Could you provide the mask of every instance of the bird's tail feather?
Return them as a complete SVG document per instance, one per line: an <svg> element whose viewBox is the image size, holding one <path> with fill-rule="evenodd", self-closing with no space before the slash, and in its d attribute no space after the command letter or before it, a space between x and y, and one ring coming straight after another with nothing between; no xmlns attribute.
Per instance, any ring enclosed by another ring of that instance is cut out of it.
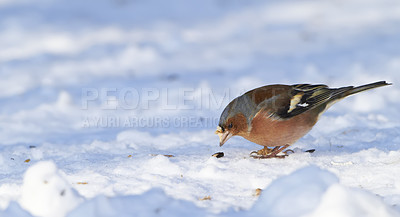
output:
<svg viewBox="0 0 400 217"><path fill-rule="evenodd" d="M380 82L376 82L360 86L356 87L353 88L349 90L344 93L344 97L358 93L364 91L375 88L388 85L391 85L391 83L387 83L386 81L378 81Z"/></svg>

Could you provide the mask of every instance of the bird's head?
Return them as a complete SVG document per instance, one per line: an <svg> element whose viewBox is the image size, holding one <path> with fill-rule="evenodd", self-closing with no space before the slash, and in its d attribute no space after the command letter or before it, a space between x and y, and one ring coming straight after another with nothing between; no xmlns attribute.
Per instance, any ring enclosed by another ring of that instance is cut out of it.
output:
<svg viewBox="0 0 400 217"><path fill-rule="evenodd" d="M220 121L219 125L217 126L217 130L214 132L219 136L220 140L220 146L221 146L233 136L238 135L242 135L245 131L246 133L247 126L247 122L245 117L241 114L236 114L236 115L228 119L221 118Z"/></svg>

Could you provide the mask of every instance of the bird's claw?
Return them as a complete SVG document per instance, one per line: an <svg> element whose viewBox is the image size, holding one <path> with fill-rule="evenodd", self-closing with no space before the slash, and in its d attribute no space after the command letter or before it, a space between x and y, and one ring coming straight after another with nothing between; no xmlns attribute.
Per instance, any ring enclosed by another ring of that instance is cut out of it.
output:
<svg viewBox="0 0 400 217"><path fill-rule="evenodd" d="M290 145L286 145L282 146L278 146L273 148L272 150L266 147L258 151L254 151L250 153L250 156L254 158L255 159L260 159L277 158L284 158L289 155L288 154L287 152L292 151L292 152L294 151L290 150L285 151L283 155L277 155L280 153Z"/></svg>
<svg viewBox="0 0 400 217"><path fill-rule="evenodd" d="M258 155L258 152L256 151L252 151L250 154L250 156L254 155Z"/></svg>
<svg viewBox="0 0 400 217"><path fill-rule="evenodd" d="M295 152L291 149L288 149L282 153L285 153L285 155L293 154Z"/></svg>

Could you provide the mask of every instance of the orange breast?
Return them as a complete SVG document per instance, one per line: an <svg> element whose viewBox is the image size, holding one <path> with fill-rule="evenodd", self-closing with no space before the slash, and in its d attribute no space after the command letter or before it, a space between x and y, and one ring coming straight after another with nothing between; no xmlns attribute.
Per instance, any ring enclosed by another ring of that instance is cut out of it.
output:
<svg viewBox="0 0 400 217"><path fill-rule="evenodd" d="M317 121L317 115L311 115L313 111L309 111L298 115L286 120L282 119L278 120L273 118L268 118L268 114L264 112L260 112L256 115L252 121L252 126L251 131L247 134L242 136L248 140L260 145L272 147L273 146L280 146L288 144L290 145L294 143L310 131Z"/></svg>

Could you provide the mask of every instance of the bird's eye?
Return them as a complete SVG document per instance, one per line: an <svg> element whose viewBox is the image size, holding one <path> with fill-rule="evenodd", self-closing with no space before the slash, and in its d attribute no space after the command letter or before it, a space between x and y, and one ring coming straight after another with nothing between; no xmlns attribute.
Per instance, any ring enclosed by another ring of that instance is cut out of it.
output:
<svg viewBox="0 0 400 217"><path fill-rule="evenodd" d="M228 129L230 129L234 126L233 125L231 122L228 126Z"/></svg>

